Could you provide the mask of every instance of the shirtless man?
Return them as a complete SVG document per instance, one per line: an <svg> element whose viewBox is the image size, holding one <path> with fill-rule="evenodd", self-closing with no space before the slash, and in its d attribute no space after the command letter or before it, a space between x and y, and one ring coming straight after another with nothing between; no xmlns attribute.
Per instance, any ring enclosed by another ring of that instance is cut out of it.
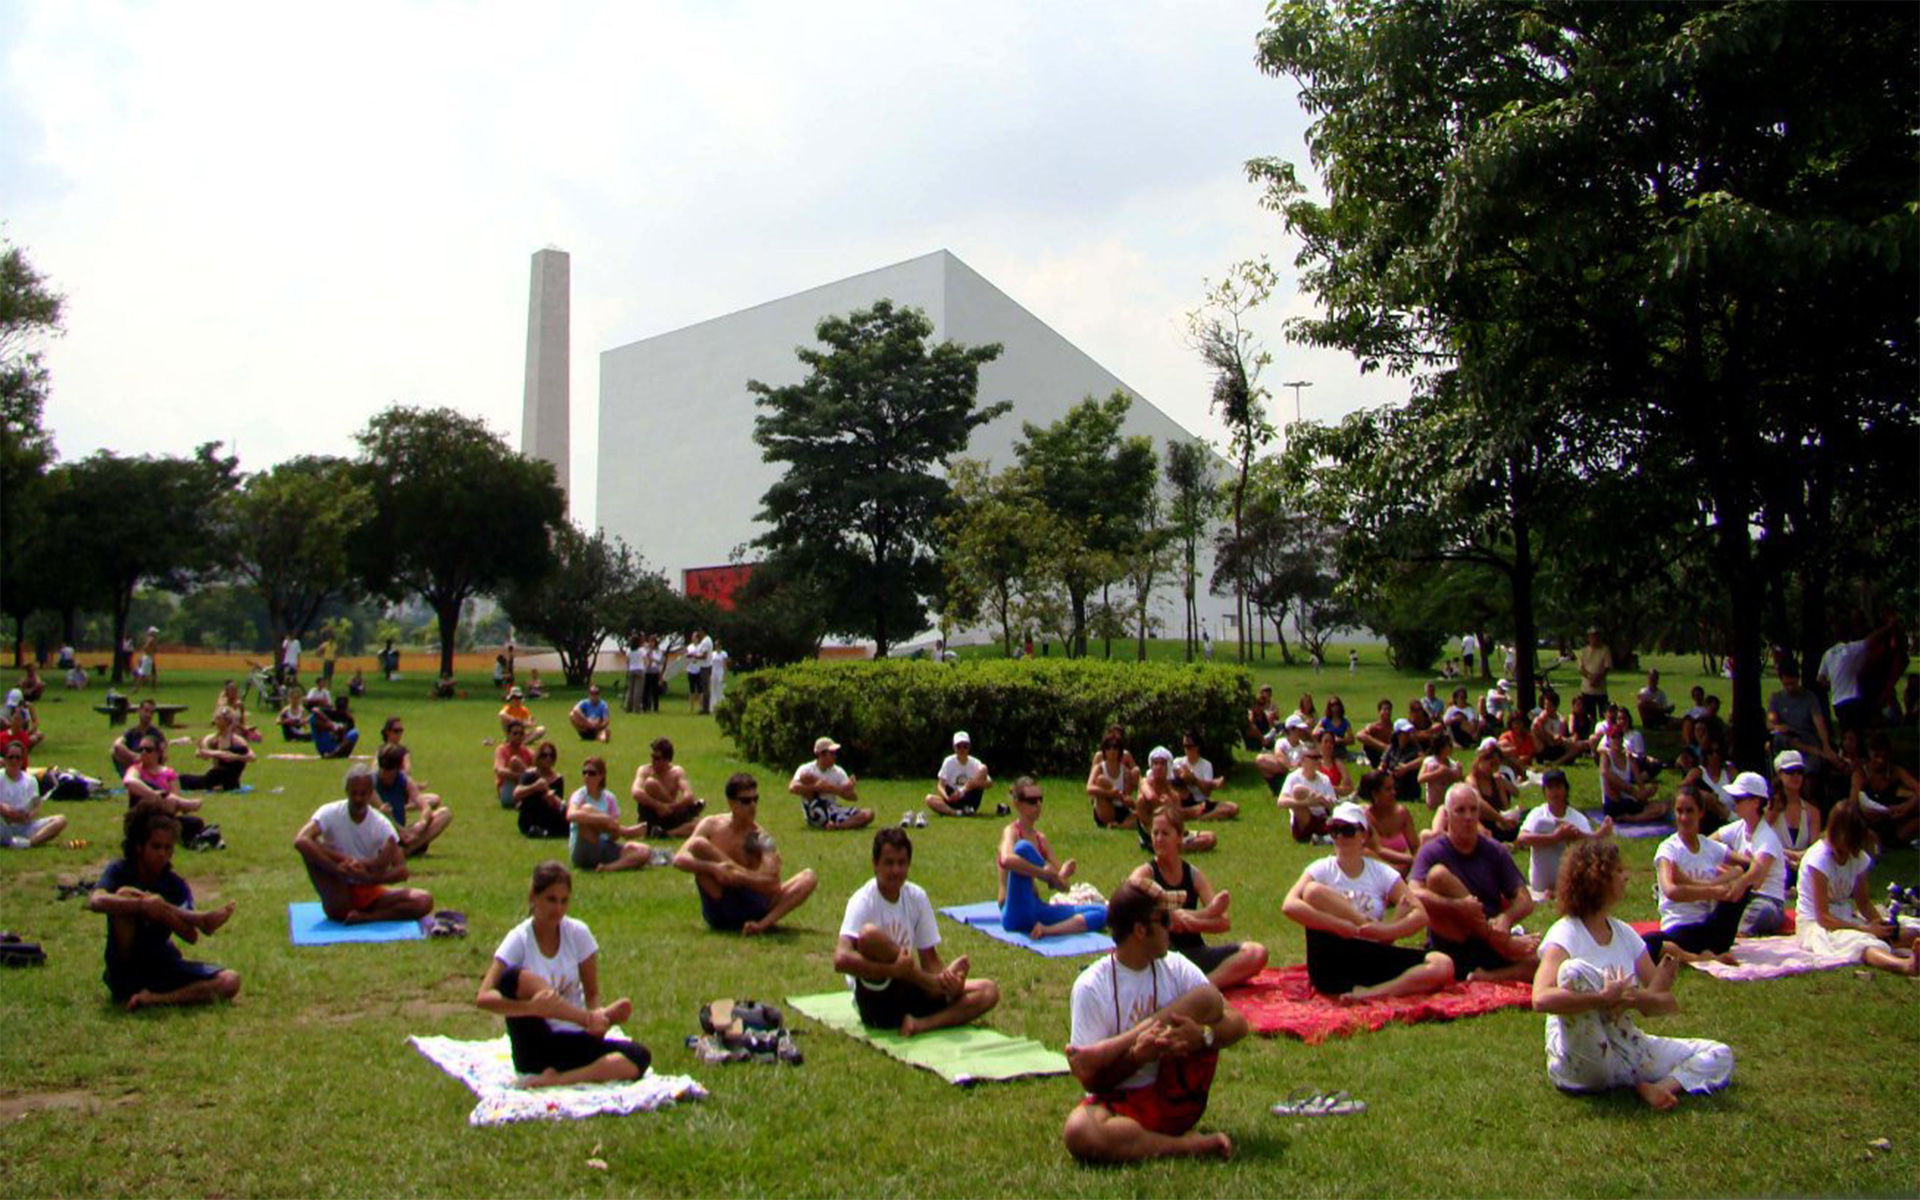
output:
<svg viewBox="0 0 1920 1200"><path fill-rule="evenodd" d="M535 753L527 744L525 722L513 721L506 726L506 740L495 749L493 763L496 792L502 809L516 808L515 792L524 773L532 767Z"/></svg>
<svg viewBox="0 0 1920 1200"><path fill-rule="evenodd" d="M1190 810L1186 794L1172 774L1173 755L1166 747L1156 746L1149 752L1149 768L1140 778L1134 809L1137 820L1137 833L1143 849L1151 851L1151 831L1153 815L1162 807L1171 807L1182 812L1184 820ZM1187 832L1181 840L1184 853L1206 852L1215 848L1218 840L1213 831Z"/></svg>
<svg viewBox="0 0 1920 1200"><path fill-rule="evenodd" d="M347 924L422 918L433 911L433 898L426 890L386 887L410 877L393 824L376 807L375 770L358 762L346 772L344 783L347 798L321 806L298 833L294 842L328 918Z"/></svg>
<svg viewBox="0 0 1920 1200"><path fill-rule="evenodd" d="M727 780L724 789L730 812L701 819L676 853L672 865L695 876L704 920L715 930L753 936L770 930L780 919L804 903L818 884L814 871L805 868L783 882L780 877L781 860L772 838L756 824L759 787L751 773L737 772Z"/></svg>
<svg viewBox="0 0 1920 1200"><path fill-rule="evenodd" d="M650 746L651 759L637 769L630 794L648 831L645 836L682 838L692 832L706 802L696 797L684 769L673 763L674 749L672 742L664 736L655 739Z"/></svg>

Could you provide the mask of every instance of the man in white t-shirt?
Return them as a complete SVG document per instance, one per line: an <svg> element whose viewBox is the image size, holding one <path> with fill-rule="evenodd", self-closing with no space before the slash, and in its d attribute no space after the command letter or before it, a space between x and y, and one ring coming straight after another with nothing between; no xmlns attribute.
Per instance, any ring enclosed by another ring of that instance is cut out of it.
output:
<svg viewBox="0 0 1920 1200"><path fill-rule="evenodd" d="M971 756L970 734L959 730L952 737L952 753L943 762L937 773L935 791L925 796L925 804L936 813L945 816L969 816L977 814L985 792L993 784L985 763Z"/></svg>
<svg viewBox="0 0 1920 1200"><path fill-rule="evenodd" d="M1861 698L1860 675L1869 658L1869 638L1855 641L1843 640L1835 644L1824 653L1817 667L1816 678L1826 692L1835 725L1842 730L1849 728L1863 729L1871 717L1871 706Z"/></svg>
<svg viewBox="0 0 1920 1200"><path fill-rule="evenodd" d="M1066 1052L1070 1069L1088 1094L1066 1120L1063 1133L1066 1148L1079 1160L1097 1162L1120 1162L1181 1155L1231 1157L1232 1143L1226 1135L1191 1132L1205 1110L1219 1052L1247 1035L1247 1022L1182 954L1169 953L1171 914L1163 898L1131 882L1117 889L1108 905L1108 926L1116 949L1080 973L1071 992L1072 1029Z"/></svg>
<svg viewBox="0 0 1920 1200"><path fill-rule="evenodd" d="M406 880L410 875L392 823L375 806L375 772L369 764L357 763L345 775L346 799L320 806L295 838L295 849L300 853L327 917L346 924L423 918L433 911L433 897L425 890L385 886Z"/></svg>
<svg viewBox="0 0 1920 1200"><path fill-rule="evenodd" d="M707 674L713 649L713 641L702 631L696 629L685 650L687 676L689 681L691 711L704 713L708 711Z"/></svg>
<svg viewBox="0 0 1920 1200"><path fill-rule="evenodd" d="M800 765L789 783L789 793L801 797L806 820L810 828L825 830L848 830L860 828L870 823L874 815L871 809L856 807L849 802L857 801L857 779L836 764L836 757L841 745L823 735L814 744L815 760Z"/></svg>
<svg viewBox="0 0 1920 1200"><path fill-rule="evenodd" d="M1324 836L1327 818L1338 799L1333 783L1322 771L1321 749L1313 743L1306 743L1300 748L1297 767L1285 778L1276 797L1276 806L1289 814L1291 834L1297 843L1307 843Z"/></svg>
<svg viewBox="0 0 1920 1200"><path fill-rule="evenodd" d="M281 678L283 684L297 681L299 673L299 662L302 651L301 642L297 636L289 635L283 643L281 658Z"/></svg>
<svg viewBox="0 0 1920 1200"><path fill-rule="evenodd" d="M999 1002L999 990L992 980L969 978L970 960L964 955L944 964L937 948L940 940L932 904L923 889L907 880L912 858L912 842L903 828L883 828L875 833L872 850L874 877L849 898L834 955L834 968L846 975L863 1025L898 1032L904 1037L973 1021Z"/></svg>
<svg viewBox="0 0 1920 1200"><path fill-rule="evenodd" d="M1563 854L1569 843L1585 839L1610 836L1613 831L1612 818L1605 818L1596 830L1583 812L1569 805L1569 782L1565 771L1555 767L1545 773L1541 782L1545 803L1529 811L1521 824L1515 845L1530 850L1529 885L1537 899L1551 898L1555 893L1557 877Z"/></svg>
<svg viewBox="0 0 1920 1200"><path fill-rule="evenodd" d="M1308 735L1310 727L1304 716L1296 712L1286 718L1273 742L1271 750L1257 755L1255 765L1267 782L1270 790L1277 799L1281 795L1284 781L1298 766L1300 750L1311 743Z"/></svg>
<svg viewBox="0 0 1920 1200"><path fill-rule="evenodd" d="M1479 641L1473 633L1469 632L1463 636L1461 643L1463 668L1465 673L1470 674L1474 669L1476 655L1479 649Z"/></svg>

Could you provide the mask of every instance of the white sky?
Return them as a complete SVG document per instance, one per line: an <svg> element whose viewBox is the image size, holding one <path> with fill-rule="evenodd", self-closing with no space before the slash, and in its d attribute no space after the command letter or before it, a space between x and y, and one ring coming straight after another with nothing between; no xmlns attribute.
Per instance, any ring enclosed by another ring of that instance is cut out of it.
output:
<svg viewBox="0 0 1920 1200"><path fill-rule="evenodd" d="M1198 0L1106 4L340 4L323 7L176 1L130 5L11 1L0 5L0 211L5 233L67 297L66 335L46 347L54 385L46 416L62 454L176 452L219 438L255 470L297 453L352 453L351 434L390 402L451 406L482 416L518 445L530 254L552 244L572 254L573 490L577 516L591 521L600 350L941 248L950 250L1190 429L1219 438L1207 408L1209 378L1183 340L1182 316L1234 260L1269 253L1284 285L1256 326L1277 358L1267 380L1311 379L1303 414L1322 419L1405 396L1402 383L1360 373L1348 357L1286 345L1280 322L1304 306L1293 293L1292 247L1242 171L1250 156L1305 157L1293 84L1260 75L1251 59L1264 5ZM618 452L683 451L663 429L658 446Z"/></svg>

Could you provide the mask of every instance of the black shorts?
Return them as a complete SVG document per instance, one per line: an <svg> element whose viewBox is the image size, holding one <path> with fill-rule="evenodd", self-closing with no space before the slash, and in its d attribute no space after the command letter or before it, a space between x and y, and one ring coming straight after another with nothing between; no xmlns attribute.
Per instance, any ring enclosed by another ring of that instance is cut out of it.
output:
<svg viewBox="0 0 1920 1200"><path fill-rule="evenodd" d="M774 899L763 893L744 888L725 888L717 900L704 889L698 888L703 917L711 929L726 932L738 932L747 922L762 919L773 907Z"/></svg>
<svg viewBox="0 0 1920 1200"><path fill-rule="evenodd" d="M884 988L874 989L857 982L854 990L857 1009L862 1023L868 1027L897 1031L906 1017L925 1018L949 1008L949 1002L940 996L896 980Z"/></svg>
<svg viewBox="0 0 1920 1200"><path fill-rule="evenodd" d="M176 955L170 959L152 959L143 963L126 963L110 965L102 976L115 1003L123 1004L144 989L159 994L170 993L191 985L213 979L224 969L220 965L189 960Z"/></svg>
<svg viewBox="0 0 1920 1200"><path fill-rule="evenodd" d="M575 729L581 740L586 741L597 741L601 730L599 729Z"/></svg>
<svg viewBox="0 0 1920 1200"><path fill-rule="evenodd" d="M1321 994L1342 995L1360 987L1374 986L1391 980L1425 961L1427 950L1353 938L1345 938L1319 929L1307 929L1306 934L1307 965L1310 984Z"/></svg>
<svg viewBox="0 0 1920 1200"><path fill-rule="evenodd" d="M589 1065L612 1053L619 1053L631 1061L643 1077L652 1062L650 1052L642 1044L622 1039L611 1039L579 1031L555 1031L543 1017L513 1017L506 1020L514 1068L525 1074L537 1074L548 1069L565 1072ZM517 995L521 968L511 966L499 978L496 986L503 996Z"/></svg>
<svg viewBox="0 0 1920 1200"><path fill-rule="evenodd" d="M1429 932L1428 949L1446 954L1453 962L1456 979L1464 981L1475 970L1497 970L1512 966L1512 961L1501 956L1488 942L1478 939L1466 942L1455 942L1436 936Z"/></svg>
<svg viewBox="0 0 1920 1200"><path fill-rule="evenodd" d="M978 812L984 793L983 789L975 788L957 791L943 785L944 801L953 809L971 814Z"/></svg>
<svg viewBox="0 0 1920 1200"><path fill-rule="evenodd" d="M1240 951L1240 943L1227 943L1208 945L1203 943L1199 945L1180 946L1176 945L1174 949L1188 960L1204 974L1210 974Z"/></svg>
<svg viewBox="0 0 1920 1200"><path fill-rule="evenodd" d="M1132 807L1123 801L1113 801L1110 805L1116 817L1112 823L1103 822L1099 814L1099 806L1094 804L1092 814L1095 825L1099 828L1115 828L1133 814Z"/></svg>

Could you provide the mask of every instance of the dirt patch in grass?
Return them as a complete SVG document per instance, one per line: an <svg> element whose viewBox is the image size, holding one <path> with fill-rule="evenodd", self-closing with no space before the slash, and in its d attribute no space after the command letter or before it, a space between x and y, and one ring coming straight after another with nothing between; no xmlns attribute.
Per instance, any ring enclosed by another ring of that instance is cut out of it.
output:
<svg viewBox="0 0 1920 1200"><path fill-rule="evenodd" d="M0 1096L0 1124L21 1120L34 1112L73 1112L96 1115L103 1109L127 1107L138 1103L141 1097L138 1092L104 1098L82 1089L62 1089Z"/></svg>

